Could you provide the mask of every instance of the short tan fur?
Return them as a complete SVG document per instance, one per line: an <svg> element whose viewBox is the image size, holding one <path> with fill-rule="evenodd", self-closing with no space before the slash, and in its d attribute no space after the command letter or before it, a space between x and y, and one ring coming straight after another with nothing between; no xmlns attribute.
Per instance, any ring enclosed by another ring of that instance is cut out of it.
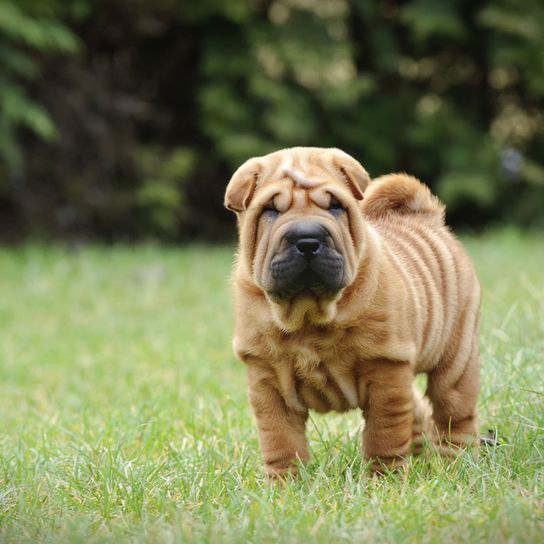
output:
<svg viewBox="0 0 544 544"><path fill-rule="evenodd" d="M233 176L226 191L225 205L237 213L240 243L234 273L236 326L233 344L236 355L247 364L250 402L254 412L267 475L278 476L296 471L297 460L307 461L310 455L304 430L309 410L340 412L360 407L364 416L363 453L374 470L403 465L409 452L420 452L426 438L447 454L474 442L477 431L476 401L479 388L479 336L480 288L470 258L444 223L444 207L422 182L405 174L392 174L371 180L363 167L354 159L338 149L291 148L247 161ZM297 220L310 218L325 224L345 261L345 286L336 294L322 297L306 291L286 301L271 293L270 261L283 243L287 227ZM426 399L413 388L414 376L420 372L429 375ZM334 218L326 209L333 197L343 204L346 214ZM280 215L273 223L266 219L263 209L272 202Z"/></svg>

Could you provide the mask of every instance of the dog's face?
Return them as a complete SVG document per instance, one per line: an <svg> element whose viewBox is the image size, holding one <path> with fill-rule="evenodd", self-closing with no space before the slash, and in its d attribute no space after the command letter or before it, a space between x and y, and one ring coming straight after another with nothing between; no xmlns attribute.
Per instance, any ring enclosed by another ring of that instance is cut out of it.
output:
<svg viewBox="0 0 544 544"><path fill-rule="evenodd" d="M307 319L315 324L324 324L332 318L333 307L343 288L352 283L358 270L364 243L361 212L358 204L369 181L368 175L361 165L350 156L336 149L292 148L249 160L241 166L233 176L226 190L225 205L239 215L240 258L247 274L257 286L264 291L273 307L275 319L285 330L294 330Z"/></svg>

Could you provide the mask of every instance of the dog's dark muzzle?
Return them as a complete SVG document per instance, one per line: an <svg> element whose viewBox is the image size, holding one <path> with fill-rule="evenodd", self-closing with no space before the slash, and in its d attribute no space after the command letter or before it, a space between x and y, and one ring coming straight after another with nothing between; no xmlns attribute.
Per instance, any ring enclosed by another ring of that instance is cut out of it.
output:
<svg viewBox="0 0 544 544"><path fill-rule="evenodd" d="M272 292L282 298L291 298L301 291L309 289L319 296L324 296L333 294L344 287L344 260L340 252L336 250L330 232L321 223L314 221L299 221L289 227L284 236L278 252L271 260L270 267L273 284Z"/></svg>

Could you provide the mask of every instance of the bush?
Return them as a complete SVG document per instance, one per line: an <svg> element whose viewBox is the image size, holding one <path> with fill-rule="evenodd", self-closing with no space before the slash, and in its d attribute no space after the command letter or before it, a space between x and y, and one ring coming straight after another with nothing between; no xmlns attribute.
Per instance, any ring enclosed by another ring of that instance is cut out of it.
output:
<svg viewBox="0 0 544 544"><path fill-rule="evenodd" d="M77 37L60 21L55 19L64 13L57 2L46 2L47 6L39 0L11 1L0 1L0 156L5 164L9 166L21 165L21 152L18 140L18 130L23 126L47 141L53 140L56 135L55 125L46 110L29 95L29 83L37 80L41 73L40 64L33 56L33 52L40 51L46 54L77 52L79 43Z"/></svg>
<svg viewBox="0 0 544 544"><path fill-rule="evenodd" d="M506 220L530 226L543 221L544 189L544 59L544 6L532 0L376 2L369 0L303 2L299 0L199 2L105 0L97 2L23 1L0 2L0 37L10 53L1 57L3 81L0 102L8 112L0 128L5 177L2 200L27 232L75 233L107 238L157 236L174 240L199 236L215 239L225 234L221 195L231 172L247 157L291 145L338 146L357 156L373 175L402 169L421 177L447 202L450 222L475 226Z"/></svg>

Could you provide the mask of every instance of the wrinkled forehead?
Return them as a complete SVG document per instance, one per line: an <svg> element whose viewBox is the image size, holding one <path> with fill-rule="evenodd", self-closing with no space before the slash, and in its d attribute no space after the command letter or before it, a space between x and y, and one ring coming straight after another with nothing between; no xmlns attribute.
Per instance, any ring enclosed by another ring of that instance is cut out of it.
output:
<svg viewBox="0 0 544 544"><path fill-rule="evenodd" d="M283 211L292 205L298 203L302 204L308 199L321 206L327 205L331 195L329 191L332 183L336 183L341 190L342 184L338 174L328 162L315 155L295 155L282 153L269 156L263 158L263 167L257 183L257 187L265 199L274 199L274 203L279 211Z"/></svg>
<svg viewBox="0 0 544 544"><path fill-rule="evenodd" d="M263 187L272 182L276 182L286 180L290 181L295 187L309 189L317 187L331 181L338 177L330 163L317 153L290 153L280 152L263 157L263 170L259 180Z"/></svg>

